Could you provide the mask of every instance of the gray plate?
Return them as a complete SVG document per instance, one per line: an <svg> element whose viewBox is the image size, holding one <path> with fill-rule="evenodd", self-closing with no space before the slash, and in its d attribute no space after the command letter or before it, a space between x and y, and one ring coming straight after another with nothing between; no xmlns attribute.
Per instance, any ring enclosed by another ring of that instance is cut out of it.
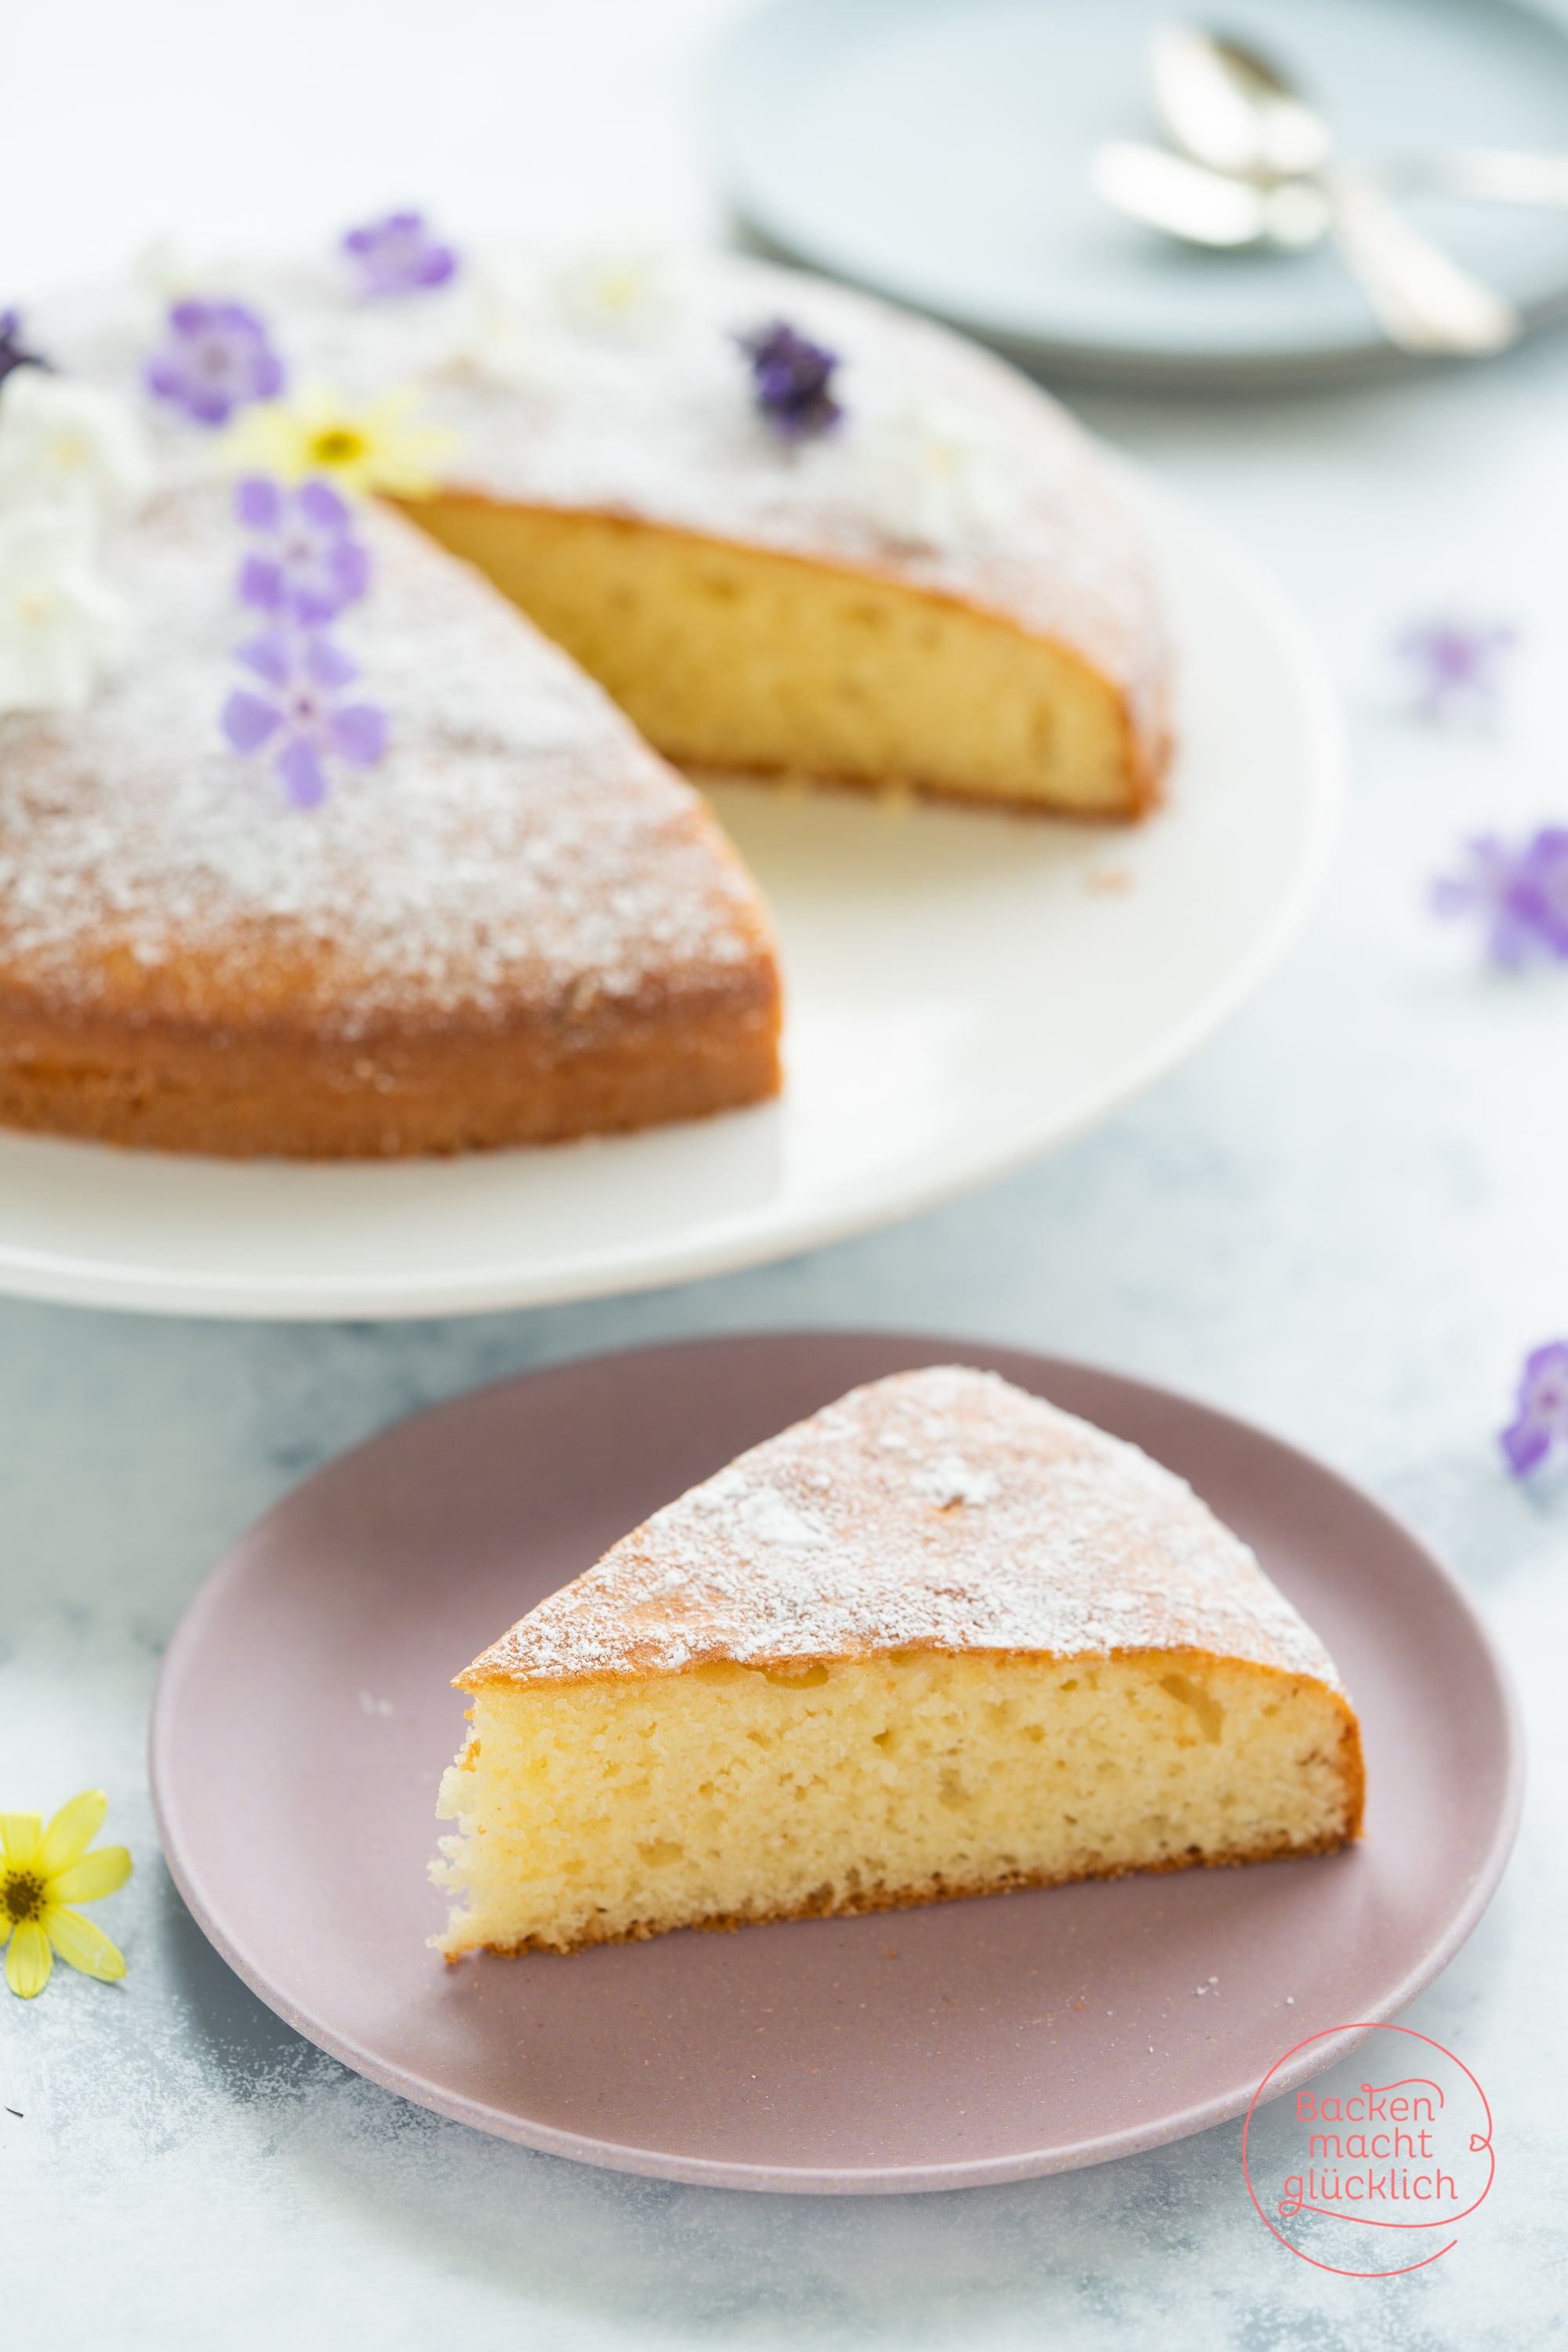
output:
<svg viewBox="0 0 1568 2352"><path fill-rule="evenodd" d="M719 58L711 107L725 179L744 230L765 247L942 316L1048 373L1153 386L1285 384L1414 364L1384 341L1365 301L1327 247L1297 257L1184 249L1111 214L1088 186L1088 157L1102 137L1152 135L1143 58L1149 27L1182 11L1161 0L778 0L740 25ZM1346 155L1371 161L1453 145L1568 150L1568 35L1511 0L1274 0L1220 11L1225 28L1251 37L1289 67L1331 116ZM1568 313L1568 215L1422 198L1411 214L1519 305L1532 326Z"/></svg>
<svg viewBox="0 0 1568 2352"><path fill-rule="evenodd" d="M168 1651L154 1706L151 1770L163 1843L178 1887L216 1948L274 2011L345 2063L425 2106L540 2149L623 2170L721 2186L846 2194L972 2186L1085 2166L1173 2139L1243 2112L1269 2068L1310 2035L1388 2020L1448 1960L1484 1911L1511 1847L1522 1777L1519 1734L1503 1676L1477 1616L1441 1565L1373 1503L1311 1461L1246 1425L1153 1387L1011 1349L878 1334L810 1333L704 1340L574 1364L485 1390L397 1427L311 1478L244 1538L195 1597ZM511 1622L663 1503L742 1451L862 1381L926 1362L985 1366L1137 1443L1185 1476L1242 1535L1331 1648L1360 1709L1370 1780L1366 1838L1338 1856L1026 1892L868 1917L788 1923L511 1961L485 1955L448 1969L425 1944L445 1912L426 1877L439 1774L460 1743L463 1703L447 1680ZM1291 2060L1270 2087L1283 2093L1347 2053L1364 2035L1349 2031Z"/></svg>

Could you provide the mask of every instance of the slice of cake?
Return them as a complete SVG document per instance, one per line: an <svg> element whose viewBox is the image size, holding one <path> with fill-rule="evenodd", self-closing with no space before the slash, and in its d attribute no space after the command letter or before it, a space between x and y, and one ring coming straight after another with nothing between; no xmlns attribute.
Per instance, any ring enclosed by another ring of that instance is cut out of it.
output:
<svg viewBox="0 0 1568 2352"><path fill-rule="evenodd" d="M1360 1834L1363 1777L1358 1724L1330 1657L1242 1545L1179 1480L1141 1452L987 1373L947 1366L899 1375L861 1389L752 1451L659 1512L513 1627L457 1680L474 1697L468 1746L443 1781L439 1812L459 1824L434 1874L458 1896L440 1950L560 1951L676 1928L869 1910L1073 1879L1324 1853Z"/></svg>
<svg viewBox="0 0 1568 2352"><path fill-rule="evenodd" d="M166 1150L329 1158L440 1153L628 1129L744 1105L777 1091L781 990L770 922L757 890L699 796L644 743L605 695L484 581L390 512L366 507L355 523L373 568L373 591L348 617L365 689L391 707L390 741L374 766L342 766L320 806L292 806L269 766L240 762L218 728L224 698L237 678L233 580L239 545L225 486L170 488L105 542L104 572L132 618L128 658L82 711L0 715L0 1124Z"/></svg>

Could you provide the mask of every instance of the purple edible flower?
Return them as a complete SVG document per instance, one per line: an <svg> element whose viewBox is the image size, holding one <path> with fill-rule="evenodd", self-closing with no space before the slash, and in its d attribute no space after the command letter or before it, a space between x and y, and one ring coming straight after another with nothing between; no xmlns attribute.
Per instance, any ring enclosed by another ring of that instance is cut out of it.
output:
<svg viewBox="0 0 1568 2352"><path fill-rule="evenodd" d="M387 732L385 714L370 704L341 705L336 698L358 674L357 666L325 636L276 630L237 649L236 656L271 691L263 695L243 688L232 692L221 716L224 731L233 749L247 756L275 746L271 763L295 806L309 807L321 803L328 790L327 761L334 757L353 767L374 765L384 752Z"/></svg>
<svg viewBox="0 0 1568 2352"><path fill-rule="evenodd" d="M1436 913L1479 916L1486 925L1486 951L1491 962L1507 970L1519 970L1533 959L1568 960L1568 829L1546 826L1519 848L1511 848L1492 834L1474 838L1468 844L1468 868L1460 875L1439 878L1433 887L1432 904Z"/></svg>
<svg viewBox="0 0 1568 2352"><path fill-rule="evenodd" d="M438 286L451 279L458 267L456 252L435 237L423 215L414 210L395 213L347 233L342 241L343 250L360 268L363 291L373 296L396 296Z"/></svg>
<svg viewBox="0 0 1568 2352"><path fill-rule="evenodd" d="M262 548L245 556L237 590L242 604L307 628L323 625L365 593L371 572L368 552L353 536L351 509L327 482L311 478L291 490L267 478L254 476L237 485L236 505L239 521L264 541Z"/></svg>
<svg viewBox="0 0 1568 2352"><path fill-rule="evenodd" d="M1482 626L1440 618L1406 628L1395 644L1396 656L1413 671L1416 688L1415 707L1420 717L1441 724L1463 707L1486 714L1495 706L1500 688L1500 665L1518 643L1518 631L1510 625Z"/></svg>
<svg viewBox="0 0 1568 2352"><path fill-rule="evenodd" d="M17 367L31 364L48 371L50 363L37 352L26 347L22 341L23 328L21 314L16 309L9 308L0 312L0 383Z"/></svg>
<svg viewBox="0 0 1568 2352"><path fill-rule="evenodd" d="M1557 1444L1568 1445L1568 1341L1555 1340L1538 1349L1527 1357L1520 1381L1514 1422L1500 1434L1500 1443L1514 1475L1522 1477L1542 1462Z"/></svg>
<svg viewBox="0 0 1568 2352"><path fill-rule="evenodd" d="M831 379L840 362L836 352L812 342L782 320L735 338L752 365L756 406L781 437L793 441L830 432L841 419L842 408L831 394Z"/></svg>
<svg viewBox="0 0 1568 2352"><path fill-rule="evenodd" d="M237 409L247 404L274 397L284 388L284 365L271 347L263 321L239 302L190 299L174 303L167 313L167 340L146 363L145 380L151 392L183 410L191 421L215 427L226 424Z"/></svg>

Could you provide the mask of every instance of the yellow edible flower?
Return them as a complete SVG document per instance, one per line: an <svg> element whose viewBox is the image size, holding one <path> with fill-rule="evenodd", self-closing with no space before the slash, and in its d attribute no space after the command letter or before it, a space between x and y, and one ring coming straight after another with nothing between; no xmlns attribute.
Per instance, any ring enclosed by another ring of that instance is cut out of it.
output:
<svg viewBox="0 0 1568 2352"><path fill-rule="evenodd" d="M256 404L246 407L226 437L223 453L235 472L262 474L290 484L311 477L327 481L346 496L379 493L412 500L429 497L437 487L440 467L454 447L452 435L416 417L419 393L409 389L395 392L362 407L353 407L328 388L304 388L296 397Z"/></svg>
<svg viewBox="0 0 1568 2352"><path fill-rule="evenodd" d="M5 1977L12 1992L26 2000L37 1996L49 1981L55 1954L79 1970L104 1981L114 1981L126 1973L122 1955L97 1927L68 1906L105 1896L123 1885L133 1868L129 1852L122 1845L86 1852L104 1822L109 1801L102 1791L89 1790L72 1799L44 1826L40 1814L0 1813L0 1945L6 1945Z"/></svg>

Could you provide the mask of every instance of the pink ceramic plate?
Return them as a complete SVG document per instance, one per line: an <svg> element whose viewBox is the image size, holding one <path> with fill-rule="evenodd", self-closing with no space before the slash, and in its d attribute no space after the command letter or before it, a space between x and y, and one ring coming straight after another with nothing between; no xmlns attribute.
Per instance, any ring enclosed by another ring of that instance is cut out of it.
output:
<svg viewBox="0 0 1568 2352"><path fill-rule="evenodd" d="M1471 1606L1440 1564L1374 1504L1315 1463L1247 1426L1164 1391L1080 1366L968 1341L826 1332L705 1340L566 1366L483 1391L397 1427L310 1479L238 1544L198 1593L168 1651L153 1714L152 1774L165 1853L196 1920L248 1985L296 2029L355 2069L422 2105L538 2148L638 2173L732 2187L842 2193L959 2187L1031 2176L1129 2154L1239 2114L1282 2053L1325 2027L1390 2018L1436 1974L1476 1924L1501 1874L1514 1832L1521 1775L1520 1739L1501 1670ZM880 1916L671 1937L578 1955L444 1964L425 1944L444 1909L426 1878L438 1775L460 1742L463 1701L447 1683L495 1634L647 1515L746 1447L867 1379L931 1361L984 1365L1141 1444L1185 1476L1243 1536L1333 1651L1362 1713L1371 1786L1365 1842L1336 1857L1033 1892ZM1320 2045L1279 2091L1346 2053L1352 2036Z"/></svg>

